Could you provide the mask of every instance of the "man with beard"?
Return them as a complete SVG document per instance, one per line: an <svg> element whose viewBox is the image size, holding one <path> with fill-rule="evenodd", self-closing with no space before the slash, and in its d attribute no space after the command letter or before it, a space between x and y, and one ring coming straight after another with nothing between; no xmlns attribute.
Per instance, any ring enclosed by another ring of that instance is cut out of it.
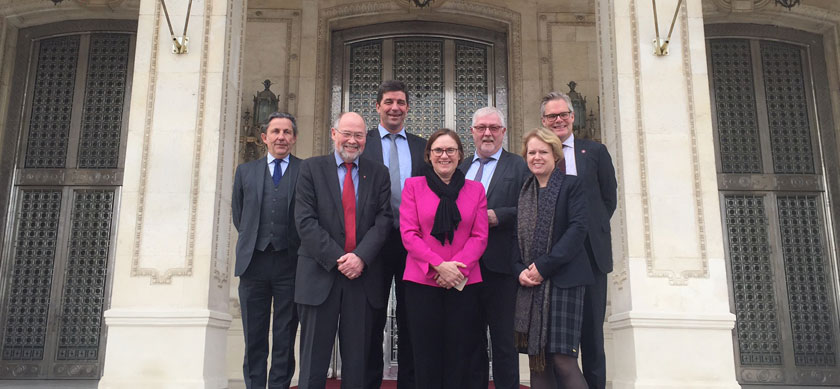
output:
<svg viewBox="0 0 840 389"><path fill-rule="evenodd" d="M588 201L587 217L589 228L584 244L596 281L585 288L580 350L584 376L590 388L604 389L606 382L606 360L604 350L603 327L605 316L607 293L607 274L613 270L611 247L610 225L609 221L617 205L617 185L614 168L609 154L605 146L594 141L575 138L573 133L574 113L570 98L565 94L558 92L551 92L542 99L541 108L542 122L543 126L553 131L562 141L565 160L566 174L578 176Z"/></svg>
<svg viewBox="0 0 840 389"><path fill-rule="evenodd" d="M382 83L379 88L375 107L380 117L379 128L368 131L366 149L362 157L385 164L389 171L391 188L391 203L394 220L394 226L391 230L379 255L379 261L385 264L383 278L383 292L388 296L393 278L396 297L396 317L399 335L398 340L398 389L414 389L413 349L410 342L405 310L403 273L405 269L406 251L403 245L399 227L399 211L402 187L407 178L420 175L420 170L425 164L423 158L426 140L405 131L404 124L409 107L409 99L405 85L402 81L390 80ZM371 351L365 388L370 389L379 389L382 381L384 363L383 352L383 339L387 316L387 306L374 312L374 322L371 340Z"/></svg>
<svg viewBox="0 0 840 389"><path fill-rule="evenodd" d="M475 155L461 163L459 169L464 172L467 178L481 183L485 189L487 200L489 231L487 247L479 262L483 281L479 286L479 294L482 332L486 332L489 326L491 340L494 384L496 388L519 389L518 353L514 346L514 315L518 278L514 265L518 248L515 237L519 193L524 181L531 173L522 157L508 152L501 147L506 135L506 126L503 113L495 107L484 107L473 113L471 130L475 146ZM472 383L475 388L488 388L488 362L486 336L482 333L483 347L478 350L472 361Z"/></svg>
<svg viewBox="0 0 840 389"><path fill-rule="evenodd" d="M293 300L298 247L300 243L293 219L295 186L301 161L290 153L298 134L294 117L290 114L277 112L270 115L266 124L261 126L261 138L267 148L267 156L238 166L236 170L231 204L234 225L239 233L236 248L235 276L241 277L238 288L245 341L244 380L247 388L266 388L266 379L270 388L289 388L295 367L294 348L298 319ZM267 371L269 325L273 306L271 369Z"/></svg>
<svg viewBox="0 0 840 389"><path fill-rule="evenodd" d="M300 389L324 388L332 349L337 328L341 355L343 388L363 388L370 342L373 309L383 309L387 299L383 292L382 262L378 260L377 255L392 226L389 172L380 162L359 159L366 145L365 123L360 115L350 112L341 114L331 130L334 152L328 155L307 159L301 164L297 190L295 219L301 239L295 288L295 300L298 304L301 326L300 363Z"/></svg>

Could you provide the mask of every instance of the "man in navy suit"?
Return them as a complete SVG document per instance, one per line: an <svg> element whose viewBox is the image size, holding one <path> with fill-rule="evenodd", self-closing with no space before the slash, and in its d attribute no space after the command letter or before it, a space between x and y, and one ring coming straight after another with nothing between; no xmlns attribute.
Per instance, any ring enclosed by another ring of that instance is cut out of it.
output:
<svg viewBox="0 0 840 389"><path fill-rule="evenodd" d="M566 167L566 174L578 176L588 201L587 218L589 225L587 237L584 244L595 278L595 283L586 286L580 349L584 376L590 388L604 389L606 385L606 360L604 350L603 325L605 317L607 294L607 274L613 270L613 264L611 248L610 219L617 206L617 185L614 168L609 153L604 145L590 140L575 139L573 132L574 112L571 100L568 95L558 92L552 92L543 97L541 104L542 125L552 131L562 140Z"/></svg>
<svg viewBox="0 0 840 389"><path fill-rule="evenodd" d="M330 131L335 151L324 156L309 158L301 163L296 196L295 219L301 238L295 287L295 300L298 304L301 327L300 358L300 389L324 388L335 336L338 331L342 368L342 388L364 388L370 345L373 311L384 307L388 301L383 289L383 264L377 256L393 224L390 203L390 186L388 170L379 162L360 158L366 143L366 130L364 120L360 115L350 112L341 115Z"/></svg>
<svg viewBox="0 0 840 389"><path fill-rule="evenodd" d="M507 152L502 146L506 133L505 115L495 107L484 107L473 113L471 130L475 146L475 155L461 163L459 167L468 179L480 182L484 186L487 197L489 231L487 247L479 262L483 281L479 284L482 331L489 329L491 337L493 377L495 388L519 389L519 356L514 344L514 315L516 294L518 287L518 273L514 268L517 246L515 236L518 199L524 180L531 174L523 158L518 155ZM482 333L483 347L477 351L471 362L471 383L477 388L487 388L489 379L486 337Z"/></svg>
<svg viewBox="0 0 840 389"><path fill-rule="evenodd" d="M406 131L404 124L409 107L409 98L405 83L390 79L382 83L379 88L375 107L380 117L378 128L369 130L367 136L367 145L363 157L385 164L389 171L391 186L391 203L394 220L394 224L379 255L380 261L384 263L384 293L389 295L392 279L395 285L396 303L396 319L399 333L398 342L398 368L397 389L414 389L413 350L410 342L405 310L403 274L405 267L406 251L403 245L399 229L399 210L402 186L407 178L420 175L421 167L425 164L423 158L426 141L422 138ZM387 306L374 312L374 323L371 341L371 351L365 388L370 389L379 389L383 376L384 358L383 339L387 316Z"/></svg>
<svg viewBox="0 0 840 389"><path fill-rule="evenodd" d="M294 300L294 288L299 240L294 220L295 187L301 160L290 154L298 133L295 119L291 114L277 112L270 115L267 123L261 126L261 138L267 148L267 157L239 165L236 170L232 198L232 210L233 222L239 234L236 247L235 275L241 278L238 287L245 341L244 380L247 388L265 388L268 377L268 388L289 388L295 366L293 353L298 321ZM267 370L269 324L272 320L272 304L274 309L272 329L273 339L270 374Z"/></svg>

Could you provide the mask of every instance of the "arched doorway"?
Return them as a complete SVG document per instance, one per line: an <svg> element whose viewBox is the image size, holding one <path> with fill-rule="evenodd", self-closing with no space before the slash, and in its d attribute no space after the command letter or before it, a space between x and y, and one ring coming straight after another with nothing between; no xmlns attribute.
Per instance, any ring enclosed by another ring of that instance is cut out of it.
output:
<svg viewBox="0 0 840 389"><path fill-rule="evenodd" d="M478 108L493 105L508 113L508 63L507 34L475 27L435 22L394 22L335 31L332 35L331 59L332 63L330 117L335 119L341 111L359 112L365 119L369 129L377 126L379 118L375 110L375 102L378 86L383 80L396 79L404 81L409 89L410 107L406 121L406 130L425 138L436 130L444 127L456 130L464 143L466 155L472 155L474 147L470 130L472 114ZM385 379L396 379L397 363L397 329L395 317L395 294L392 286L384 346ZM337 356L332 371L341 370Z"/></svg>

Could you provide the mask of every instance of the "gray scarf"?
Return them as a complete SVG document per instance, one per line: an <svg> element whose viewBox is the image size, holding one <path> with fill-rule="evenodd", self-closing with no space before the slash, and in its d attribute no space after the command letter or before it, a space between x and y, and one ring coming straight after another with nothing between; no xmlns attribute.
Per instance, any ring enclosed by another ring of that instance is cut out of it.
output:
<svg viewBox="0 0 840 389"><path fill-rule="evenodd" d="M520 192L518 207L518 223L517 227L519 247L524 264L528 267L536 259L550 251L555 208L565 174L559 169L554 169L542 194L538 196L539 184L535 176L528 177ZM536 287L519 287L517 292L514 325L516 346L520 352L530 355L530 367L533 371L542 372L545 367L545 349L547 341L548 325L550 309L550 281L548 275L543 275L544 281Z"/></svg>

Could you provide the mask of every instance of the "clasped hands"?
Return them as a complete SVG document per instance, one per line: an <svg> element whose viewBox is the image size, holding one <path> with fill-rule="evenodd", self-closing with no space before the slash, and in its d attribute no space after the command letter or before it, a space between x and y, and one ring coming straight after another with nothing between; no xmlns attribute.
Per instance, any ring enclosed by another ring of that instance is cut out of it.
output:
<svg viewBox="0 0 840 389"><path fill-rule="evenodd" d="M527 287L532 287L540 285L544 279L539 272L533 262L528 267L521 272L518 278L521 285Z"/></svg>
<svg viewBox="0 0 840 389"><path fill-rule="evenodd" d="M458 268L465 268L466 265L457 261L443 261L437 266L432 265L433 268L437 273L434 278L438 285L446 289L449 289L455 286L464 280L465 278L464 274Z"/></svg>
<svg viewBox="0 0 840 389"><path fill-rule="evenodd" d="M343 255L337 260L338 270L349 279L353 279L357 278L361 275L365 265L363 261L356 254L351 252Z"/></svg>

